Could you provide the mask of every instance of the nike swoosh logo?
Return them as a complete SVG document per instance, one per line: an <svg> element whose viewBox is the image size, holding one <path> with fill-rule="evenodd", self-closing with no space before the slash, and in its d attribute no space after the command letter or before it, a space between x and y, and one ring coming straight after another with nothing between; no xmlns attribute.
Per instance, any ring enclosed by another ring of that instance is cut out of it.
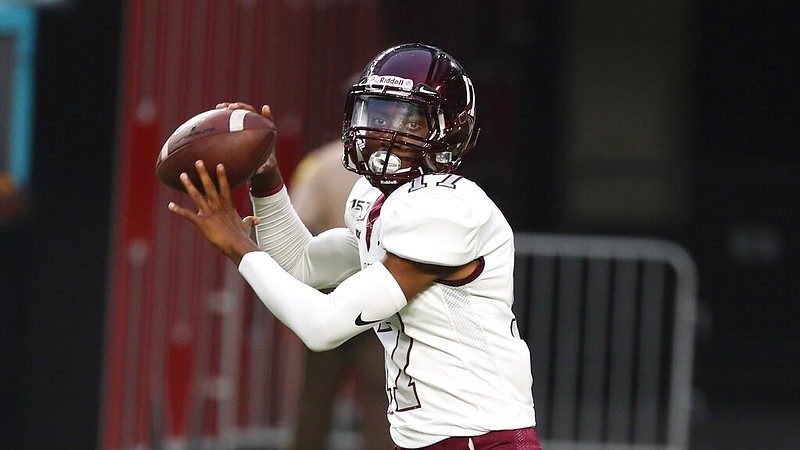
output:
<svg viewBox="0 0 800 450"><path fill-rule="evenodd" d="M355 325L357 326L361 326L373 324L379 322L380 322L384 319L370 320L372 321L366 321L362 319L362 314L361 312L355 320Z"/></svg>

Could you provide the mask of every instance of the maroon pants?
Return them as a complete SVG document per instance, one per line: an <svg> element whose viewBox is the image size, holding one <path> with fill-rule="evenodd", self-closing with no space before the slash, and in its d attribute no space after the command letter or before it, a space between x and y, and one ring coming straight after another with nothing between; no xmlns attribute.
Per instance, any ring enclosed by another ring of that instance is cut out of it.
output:
<svg viewBox="0 0 800 450"><path fill-rule="evenodd" d="M495 431L480 436L466 437L452 437L439 442L430 446L425 447L419 450L470 450L474 448L474 450L542 450L537 438L534 428L522 428L524 429ZM399 447L395 445L395 450L411 450ZM468 444L471 439L472 447Z"/></svg>

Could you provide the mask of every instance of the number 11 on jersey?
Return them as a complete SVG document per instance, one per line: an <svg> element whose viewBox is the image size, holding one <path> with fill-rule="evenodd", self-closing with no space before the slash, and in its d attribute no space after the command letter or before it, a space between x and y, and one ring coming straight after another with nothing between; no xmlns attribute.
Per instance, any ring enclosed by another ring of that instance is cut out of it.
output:
<svg viewBox="0 0 800 450"><path fill-rule="evenodd" d="M384 347L391 362L387 364L387 392L389 399L389 414L420 408L421 403L417 394L415 381L407 374L407 370L412 361L412 355L414 340L403 332L404 325L400 316L396 314L376 328L376 332Z"/></svg>

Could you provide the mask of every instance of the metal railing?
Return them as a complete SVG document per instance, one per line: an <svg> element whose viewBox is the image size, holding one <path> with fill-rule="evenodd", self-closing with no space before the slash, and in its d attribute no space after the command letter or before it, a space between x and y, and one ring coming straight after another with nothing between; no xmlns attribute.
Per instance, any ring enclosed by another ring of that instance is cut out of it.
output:
<svg viewBox="0 0 800 450"><path fill-rule="evenodd" d="M675 243L654 239L570 235L518 234L516 238L515 307L522 335L531 346L538 433L547 450L687 449L688 444L696 303L696 268L690 255Z"/></svg>

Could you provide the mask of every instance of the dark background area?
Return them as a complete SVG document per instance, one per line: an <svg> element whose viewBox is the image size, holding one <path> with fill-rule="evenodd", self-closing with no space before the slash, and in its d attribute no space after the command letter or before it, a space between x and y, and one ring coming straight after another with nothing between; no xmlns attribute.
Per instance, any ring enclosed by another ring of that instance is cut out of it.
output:
<svg viewBox="0 0 800 450"><path fill-rule="evenodd" d="M103 353L103 337L112 198L120 49L120 1L75 1L63 8L41 10L38 22L33 162L30 214L21 221L4 225L1 232L3 291L0 296L3 336L0 372L3 378L0 423L0 449L91 449L97 446L98 413Z"/></svg>
<svg viewBox="0 0 800 450"><path fill-rule="evenodd" d="M800 356L800 292L794 281L800 269L800 150L797 127L800 116L800 88L792 61L797 60L798 28L792 25L787 2L765 2L706 0L698 3L694 48L692 135L695 190L692 227L685 243L698 263L700 275L700 299L711 319L707 329L702 330L697 348L695 382L703 397L706 419L695 427L696 448L795 448L800 440Z"/></svg>
<svg viewBox="0 0 800 450"><path fill-rule="evenodd" d="M800 441L796 427L800 413L800 293L794 281L800 270L800 144L797 131L800 97L796 72L798 28L786 2L702 0L693 5L690 113L692 168L692 218L686 228L671 233L694 256L700 271L700 300L704 306L696 350L695 379L697 412L692 441L695 449L738 448L783 449ZM87 449L96 447L102 359L115 150L122 7L119 0L82 0L62 9L41 10L39 24L31 212L25 219L0 225L2 328L0 334L0 449L46 448ZM509 214L518 231L559 231L553 162L560 143L555 97L561 10L542 2L531 2L525 16L538 31L524 48L502 44L501 30L486 28L497 9L488 7L480 15L486 23L466 24L480 30L474 42L452 43L469 54L458 58L487 84L493 70L523 71L533 78L526 92L508 92L501 77L486 99L505 94L530 107L511 123L486 116L487 139L502 141L501 127L523 128L528 137L518 151L520 175L491 190L517 189L529 178L530 208ZM492 155L483 173L502 170L502 158ZM395 36L427 40L424 34L398 29ZM489 67L496 55L506 56L504 66Z"/></svg>
<svg viewBox="0 0 800 450"><path fill-rule="evenodd" d="M797 126L800 110L800 89L793 66L800 35L780 1L752 7L750 2L735 2L710 2L699 10L700 26L696 60L699 68L695 74L694 150L696 169L696 203L692 245L708 284L701 295L715 315L717 337L735 351L725 355L737 364L758 365L763 388L772 390L769 400L797 401L800 397L800 378L785 372L790 366L771 365L762 359L800 362L800 349L797 345L800 293L792 281L800 270L800 240L798 210L800 203L800 152ZM749 234L753 241L748 254L737 253L731 244ZM783 382L791 379L794 384L789 390ZM753 346L760 348L758 352L744 351ZM740 394L747 395L743 385ZM773 249L768 242L778 243Z"/></svg>

